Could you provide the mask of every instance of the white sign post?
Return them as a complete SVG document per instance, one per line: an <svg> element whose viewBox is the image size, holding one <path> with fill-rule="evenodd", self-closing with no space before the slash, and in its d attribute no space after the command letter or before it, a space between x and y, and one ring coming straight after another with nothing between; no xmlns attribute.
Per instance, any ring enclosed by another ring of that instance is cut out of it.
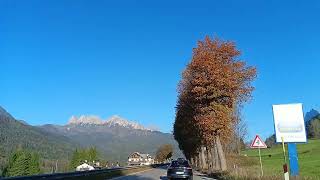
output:
<svg viewBox="0 0 320 180"><path fill-rule="evenodd" d="M281 143L282 141L282 136L285 143L295 142L305 142L307 141L305 128L304 117L303 118L302 104L285 104L283 105L273 105L273 110L275 129L276 138L276 142Z"/></svg>
<svg viewBox="0 0 320 180"><path fill-rule="evenodd" d="M257 134L255 138L252 142L250 146L250 148L258 148L259 156L260 163L261 177L263 176L263 169L261 155L260 149L263 148L267 148L267 146L266 145L258 135Z"/></svg>
<svg viewBox="0 0 320 180"><path fill-rule="evenodd" d="M289 176L287 164L286 159L286 154L285 147L284 143L288 143L289 158L290 164L290 171L292 176L298 176L299 172L297 154L296 147L295 143L300 143L307 142L305 126L303 114L302 103L292 104L273 105L273 109L274 121L275 128L276 142L282 142L284 159L284 163L283 167L284 171L284 179L289 180Z"/></svg>

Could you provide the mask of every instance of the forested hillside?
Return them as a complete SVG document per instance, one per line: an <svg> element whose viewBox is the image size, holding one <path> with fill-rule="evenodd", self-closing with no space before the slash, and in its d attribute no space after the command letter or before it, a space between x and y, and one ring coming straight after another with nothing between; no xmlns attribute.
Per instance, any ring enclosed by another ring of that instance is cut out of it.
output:
<svg viewBox="0 0 320 180"><path fill-rule="evenodd" d="M127 158L130 154L137 151L154 155L161 144L172 144L174 148L174 156L180 158L181 154L176 142L173 138L172 134L155 131L131 124L127 121L118 117L113 117L112 123L106 124L90 124L91 118L87 118L88 122L74 123L70 123L64 126L58 125L53 125L33 126L29 125L25 122L17 120L4 109L0 107L0 170L4 168L5 164L8 164L8 158L13 151L20 148L32 151L38 154L41 160L41 165L44 172L50 172L52 168L56 166L58 161L59 171L66 171L73 152L78 148L97 147L98 159L111 162L121 162L125 166Z"/></svg>
<svg viewBox="0 0 320 180"><path fill-rule="evenodd" d="M0 148L2 152L6 157L13 150L19 147L37 151L42 158L51 159L59 159L68 158L77 145L68 138L64 136L59 135L44 131L37 127L32 126L24 124L16 120L8 113L1 107L0 116Z"/></svg>

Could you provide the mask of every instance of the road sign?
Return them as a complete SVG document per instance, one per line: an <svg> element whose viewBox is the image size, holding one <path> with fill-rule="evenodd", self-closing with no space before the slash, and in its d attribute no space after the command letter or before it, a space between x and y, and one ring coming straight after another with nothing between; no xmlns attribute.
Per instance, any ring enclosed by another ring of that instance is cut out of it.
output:
<svg viewBox="0 0 320 180"><path fill-rule="evenodd" d="M250 146L250 148L267 148L267 146L261 139L257 134L254 140L253 140Z"/></svg>
<svg viewBox="0 0 320 180"><path fill-rule="evenodd" d="M250 148L254 148L258 149L260 163L261 177L263 176L263 169L261 155L260 149L263 148L267 148L266 144L264 143L258 135L256 135L256 136L252 142L250 146Z"/></svg>
<svg viewBox="0 0 320 180"><path fill-rule="evenodd" d="M272 108L273 108L274 122L275 128L276 142L282 142L282 136L283 138L285 143L298 143L305 142L307 141L305 128L305 124L303 114L303 110L302 105L303 104L300 103L296 104L289 104L273 105Z"/></svg>
<svg viewBox="0 0 320 180"><path fill-rule="evenodd" d="M288 143L290 170L291 176L298 178L299 174L298 155L295 143L307 142L306 132L305 127L302 104L298 103L296 104L288 104L274 105L272 106L273 110L275 129L276 138L276 142L282 142L283 149L284 163L284 172L285 180L289 180L289 175L287 165L285 147L284 143Z"/></svg>

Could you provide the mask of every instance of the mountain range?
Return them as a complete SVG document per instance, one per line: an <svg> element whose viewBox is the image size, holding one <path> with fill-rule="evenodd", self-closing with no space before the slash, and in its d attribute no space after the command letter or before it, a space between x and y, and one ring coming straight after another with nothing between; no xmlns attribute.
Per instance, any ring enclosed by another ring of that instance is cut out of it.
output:
<svg viewBox="0 0 320 180"><path fill-rule="evenodd" d="M49 124L38 126L34 126L28 125L25 121L17 120L4 109L0 106L0 153L7 155L15 149L19 147L27 148L35 151L39 153L41 157L48 159L70 159L72 152L77 148L95 146L99 153L101 158L111 161L116 161L125 162L130 153L137 151L154 155L158 147L163 144L173 144L176 157L182 155L172 134L168 133L164 133L150 128L147 128L133 121L130 121L115 115L107 120L101 120L98 116L90 115L83 115L79 117L72 116L66 125L59 125Z"/></svg>
<svg viewBox="0 0 320 180"><path fill-rule="evenodd" d="M75 116L71 116L71 117L69 120L68 125L89 125L87 124L96 125L102 125L110 127L119 126L128 128L133 129L140 130L155 131L155 129L147 128L133 121L130 121L120 117L121 116L115 115L110 118L106 120L102 120L101 118L97 116L91 115L85 116L87 115L83 115L79 117L79 118Z"/></svg>

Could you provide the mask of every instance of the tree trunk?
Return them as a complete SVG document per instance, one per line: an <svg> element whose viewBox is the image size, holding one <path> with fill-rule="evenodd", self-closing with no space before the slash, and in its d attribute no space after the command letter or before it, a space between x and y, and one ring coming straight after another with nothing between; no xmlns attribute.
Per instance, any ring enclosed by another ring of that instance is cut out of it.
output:
<svg viewBox="0 0 320 180"><path fill-rule="evenodd" d="M198 168L198 160L197 156L193 157L195 158L195 167Z"/></svg>
<svg viewBox="0 0 320 180"><path fill-rule="evenodd" d="M213 169L216 171L220 170L221 168L220 169L219 158L217 149L216 140L213 145L212 153L213 163Z"/></svg>
<svg viewBox="0 0 320 180"><path fill-rule="evenodd" d="M212 148L210 147L206 147L207 160L208 166L208 172L209 174L213 173L213 169L212 168L213 166L212 159L213 161L211 152Z"/></svg>
<svg viewBox="0 0 320 180"><path fill-rule="evenodd" d="M216 139L217 152L219 157L220 162L220 166L222 171L226 171L227 169L226 159L225 156L222 145L220 139L220 138L217 134Z"/></svg>
<svg viewBox="0 0 320 180"><path fill-rule="evenodd" d="M199 156L199 152L197 155L197 168L200 169L201 169L201 165Z"/></svg>
<svg viewBox="0 0 320 180"><path fill-rule="evenodd" d="M207 166L205 154L205 147L203 146L201 146L201 162L203 171L205 169L207 169Z"/></svg>
<svg viewBox="0 0 320 180"><path fill-rule="evenodd" d="M238 141L238 145L237 143L238 147L237 145L238 149L237 147L238 153L239 156L241 153L241 138L239 136Z"/></svg>
<svg viewBox="0 0 320 180"><path fill-rule="evenodd" d="M194 159L193 157L190 158L191 164L193 166L195 166Z"/></svg>
<svg viewBox="0 0 320 180"><path fill-rule="evenodd" d="M199 168L202 172L203 166L203 164L201 156L201 152L202 151L198 152L198 160L199 164Z"/></svg>

